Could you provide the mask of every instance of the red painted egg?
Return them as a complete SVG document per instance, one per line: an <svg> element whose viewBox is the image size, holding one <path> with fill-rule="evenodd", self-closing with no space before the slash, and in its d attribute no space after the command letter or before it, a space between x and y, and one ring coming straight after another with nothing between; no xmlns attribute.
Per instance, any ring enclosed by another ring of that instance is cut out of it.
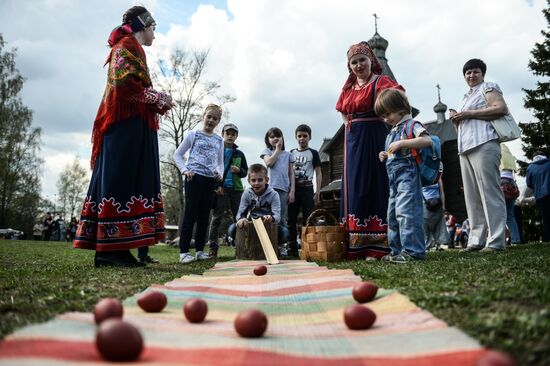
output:
<svg viewBox="0 0 550 366"><path fill-rule="evenodd" d="M475 366L517 366L517 363L508 355L504 353L496 351L490 350L481 355L476 361Z"/></svg>
<svg viewBox="0 0 550 366"><path fill-rule="evenodd" d="M118 318L112 318L106 320L99 325L96 337L96 347L103 358L110 361L133 361L137 359L143 350L143 342L141 334L136 327Z"/></svg>
<svg viewBox="0 0 550 366"><path fill-rule="evenodd" d="M118 299L114 298L104 298L97 302L94 308L94 317L96 324L100 324L103 321L109 318L122 318L123 314L123 307L121 303Z"/></svg>
<svg viewBox="0 0 550 366"><path fill-rule="evenodd" d="M190 298L185 304L183 310L185 316L189 322L195 323L199 323L203 321L207 315L208 309L207 303L203 300L198 298Z"/></svg>
<svg viewBox="0 0 550 366"><path fill-rule="evenodd" d="M262 276L266 274L267 272L267 267L264 265L259 265L254 268L253 273L257 276Z"/></svg>
<svg viewBox="0 0 550 366"><path fill-rule="evenodd" d="M160 312L164 309L167 304L167 299L166 295L162 292L158 291L147 291L139 296L137 300L137 304L146 312Z"/></svg>
<svg viewBox="0 0 550 366"><path fill-rule="evenodd" d="M355 304L346 307L344 311L344 319L345 323L349 329L355 330L359 330L366 329L370 328L376 319L376 314L369 308L365 306L357 304Z"/></svg>
<svg viewBox="0 0 550 366"><path fill-rule="evenodd" d="M375 298L378 288L376 285L370 282L363 282L355 286L352 291L352 294L355 300L359 303L365 303L370 301Z"/></svg>
<svg viewBox="0 0 550 366"><path fill-rule="evenodd" d="M267 328L268 324L268 320L266 315L261 311L254 309L248 309L240 312L237 316L234 321L234 327L238 334L242 337L250 338L254 338L261 337L265 332Z"/></svg>

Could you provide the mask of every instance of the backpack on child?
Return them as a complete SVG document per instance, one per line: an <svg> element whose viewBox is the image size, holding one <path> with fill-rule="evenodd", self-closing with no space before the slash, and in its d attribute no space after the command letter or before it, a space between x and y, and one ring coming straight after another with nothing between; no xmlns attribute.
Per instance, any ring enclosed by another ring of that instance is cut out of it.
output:
<svg viewBox="0 0 550 366"><path fill-rule="evenodd" d="M441 145L439 137L433 135L429 135L432 142L432 146L417 149L411 148L411 154L415 159L419 168L421 178L421 182L423 187L437 183L443 171L443 168L441 160ZM423 125L419 122L411 119L406 122L404 129L406 135L408 139L414 138L413 131L414 122Z"/></svg>

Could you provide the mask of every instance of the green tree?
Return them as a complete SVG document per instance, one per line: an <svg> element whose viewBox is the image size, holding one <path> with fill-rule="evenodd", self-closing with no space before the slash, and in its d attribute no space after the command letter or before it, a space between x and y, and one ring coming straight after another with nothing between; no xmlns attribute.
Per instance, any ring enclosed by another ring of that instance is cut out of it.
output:
<svg viewBox="0 0 550 366"><path fill-rule="evenodd" d="M169 144L171 153L162 160L162 178L163 195L165 203L166 221L172 224L178 224L177 218L183 216L184 200L182 176L172 159L173 152L183 141L185 132L194 128L200 121L206 103L215 100L218 105L234 102L235 98L229 95L219 95L221 86L217 81L204 81L204 75L206 68L209 51L197 51L187 52L176 48L172 53L167 63L161 59L158 63L160 69L152 74L157 88L171 95L176 105L165 115L161 124L159 135L161 139ZM228 113L224 111L224 116L228 118ZM178 212L170 212L176 208ZM163 172L167 169L172 171Z"/></svg>
<svg viewBox="0 0 550 366"><path fill-rule="evenodd" d="M534 75L542 77L541 80L537 81L536 88L531 90L523 89L526 94L524 101L524 106L532 111L536 120L526 123L520 123L519 126L522 131L522 148L527 159L531 160L536 151L543 151L548 156L550 156L550 83L548 78L550 77L550 30L542 30L543 42L536 43L531 53L532 57L528 65ZM540 228L541 222L535 207L530 207L524 206L522 210L523 241L527 242L540 240ZM550 0L547 0L548 8L543 10L543 14L550 26ZM529 163L522 161L518 161L520 168L520 174L524 176Z"/></svg>
<svg viewBox="0 0 550 366"><path fill-rule="evenodd" d="M32 126L33 115L31 110L23 104L20 95L25 79L17 70L15 61L16 50L5 50L6 43L0 33L0 227L11 227L23 230L29 237L32 232L32 227L38 215L38 207L40 203L40 174L43 161L38 155L40 148L40 138L41 130Z"/></svg>
<svg viewBox="0 0 550 366"><path fill-rule="evenodd" d="M531 53L532 57L528 65L534 75L542 77L541 80L537 81L535 89L523 89L526 94L524 101L524 106L532 111L536 120L528 123L520 123L519 125L522 131L522 148L527 158L532 159L535 152L539 150L544 152L550 156L550 53L550 30L542 30L541 32L544 38L542 42L536 43ZM547 0L548 8L544 9L543 13L550 26L550 0ZM527 164L524 162L520 162L523 173Z"/></svg>
<svg viewBox="0 0 550 366"><path fill-rule="evenodd" d="M57 182L58 194L58 202L60 206L60 212L65 221L75 216L77 209L80 209L86 193L89 178L87 169L84 168L80 163L78 157L75 156L74 160L66 165L60 175Z"/></svg>

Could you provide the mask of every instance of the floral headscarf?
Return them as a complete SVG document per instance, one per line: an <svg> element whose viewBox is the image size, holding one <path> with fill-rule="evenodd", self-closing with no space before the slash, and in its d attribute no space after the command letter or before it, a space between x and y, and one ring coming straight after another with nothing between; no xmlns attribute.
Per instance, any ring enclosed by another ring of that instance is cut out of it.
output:
<svg viewBox="0 0 550 366"><path fill-rule="evenodd" d="M347 54L347 58L348 60L347 65L349 73L348 79L344 85L343 89L347 89L354 85L357 79L355 75L352 71L349 65L349 60L354 56L358 54L362 54L367 56L370 60L371 64L371 71L376 74L382 74L382 67L380 63L370 47L366 41L361 42L353 45L348 49Z"/></svg>

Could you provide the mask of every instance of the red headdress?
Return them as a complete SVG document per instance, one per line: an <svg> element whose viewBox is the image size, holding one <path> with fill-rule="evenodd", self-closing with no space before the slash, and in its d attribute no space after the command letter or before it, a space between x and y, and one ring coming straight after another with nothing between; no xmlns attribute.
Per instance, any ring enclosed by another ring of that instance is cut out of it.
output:
<svg viewBox="0 0 550 366"><path fill-rule="evenodd" d="M348 49L347 54L347 64L349 75L347 80L343 87L344 90L348 89L354 85L357 79L357 77L353 73L349 65L349 60L354 56L358 54L362 54L367 56L370 60L371 64L371 71L376 74L382 74L382 69L381 64L366 41L361 42L353 45Z"/></svg>
<svg viewBox="0 0 550 366"><path fill-rule="evenodd" d="M124 25L114 29L111 33L108 42L112 48L105 64L109 64L108 77L106 88L94 122L92 137L92 145L93 143L91 162L92 169L100 152L104 134L114 123L136 115L141 116L151 129L158 129L158 116L154 105L138 102L134 98L144 93L144 89L152 86L150 77L146 62L146 56L142 47L132 33L130 25Z"/></svg>

